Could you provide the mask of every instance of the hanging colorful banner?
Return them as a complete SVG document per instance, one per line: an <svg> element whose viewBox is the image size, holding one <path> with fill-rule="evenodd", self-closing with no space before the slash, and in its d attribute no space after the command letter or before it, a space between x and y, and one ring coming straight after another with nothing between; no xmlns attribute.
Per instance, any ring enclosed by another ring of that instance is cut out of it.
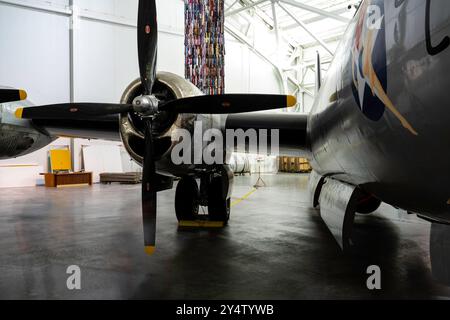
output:
<svg viewBox="0 0 450 320"><path fill-rule="evenodd" d="M224 40L224 0L185 0L185 77L206 94L223 94L225 85L224 82L224 57L225 53Z"/></svg>

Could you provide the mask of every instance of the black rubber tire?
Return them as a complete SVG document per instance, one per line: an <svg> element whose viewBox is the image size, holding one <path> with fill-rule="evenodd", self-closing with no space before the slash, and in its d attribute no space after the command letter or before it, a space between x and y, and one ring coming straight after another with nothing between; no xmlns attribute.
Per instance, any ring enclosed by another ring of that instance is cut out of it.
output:
<svg viewBox="0 0 450 320"><path fill-rule="evenodd" d="M210 221L220 221L226 223L228 222L230 215L230 199L224 198L223 193L223 187L222 182L220 177L215 177L217 178L213 178L208 188L208 213Z"/></svg>
<svg viewBox="0 0 450 320"><path fill-rule="evenodd" d="M192 177L188 176L181 179L178 183L176 188L175 199L175 211L178 221L185 220L191 221L196 219L198 217L199 205L199 191L198 186L196 180Z"/></svg>

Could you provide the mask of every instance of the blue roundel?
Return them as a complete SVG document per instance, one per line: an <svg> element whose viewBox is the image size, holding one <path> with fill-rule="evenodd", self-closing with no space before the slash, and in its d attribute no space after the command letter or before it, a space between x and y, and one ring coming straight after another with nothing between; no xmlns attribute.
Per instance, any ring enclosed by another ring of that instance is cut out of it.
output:
<svg viewBox="0 0 450 320"><path fill-rule="evenodd" d="M373 17L368 15L373 14L373 10L369 10L366 5L362 10L360 19L356 26L352 61L353 65L352 84L352 89L355 100L358 106L366 117L374 121L378 121L383 116L385 109L385 104L378 98L375 87L373 92L370 86L370 76L363 74L365 50L366 52L371 45L373 49L370 59L374 71L384 91L387 92L387 78L385 28L384 7L384 0L376 0L371 2L367 1L371 6L376 6L380 9L381 17L380 29L372 31L371 43L367 36L369 32L367 25L367 19L373 20Z"/></svg>

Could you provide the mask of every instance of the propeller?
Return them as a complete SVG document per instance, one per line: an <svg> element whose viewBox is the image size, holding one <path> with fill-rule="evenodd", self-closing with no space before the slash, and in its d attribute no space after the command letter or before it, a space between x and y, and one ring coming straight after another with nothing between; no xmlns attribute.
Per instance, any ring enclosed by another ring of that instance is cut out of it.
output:
<svg viewBox="0 0 450 320"><path fill-rule="evenodd" d="M96 117L101 117L107 115L118 114L128 112L133 110L133 105L129 104L116 104L82 103L65 103L63 104L55 104L35 107L17 108L15 114L17 118L32 119L39 120L43 119L62 120L91 120Z"/></svg>
<svg viewBox="0 0 450 320"><path fill-rule="evenodd" d="M137 37L138 35L138 52L140 76L144 91L144 96L133 100L134 110L143 113L156 113L156 109L158 105L158 101L155 97L150 97L156 78L157 48L158 32L157 26L156 5L155 0L140 0L138 10ZM156 233L157 195L156 184L157 182L153 146L152 117L150 117L146 120L145 139L145 148L143 160L142 193L142 210L145 252L150 255L155 252Z"/></svg>
<svg viewBox="0 0 450 320"><path fill-rule="evenodd" d="M156 226L157 200L156 189L157 181L154 156L152 125L152 119L148 119L146 122L145 137L145 151L143 159L142 193L142 210L144 234L145 253L149 254L153 254L155 250L156 234Z"/></svg>
<svg viewBox="0 0 450 320"><path fill-rule="evenodd" d="M165 111L178 113L211 114L226 114L241 113L291 107L296 104L296 98L292 96L261 94L226 94L222 95L208 95L183 98L160 103L155 97L147 96L143 96L136 98L132 104L77 103L68 103L22 108L16 109L16 116L19 118L34 119L60 119L85 120L112 114L117 114L135 111L145 115L154 115L159 112Z"/></svg>
<svg viewBox="0 0 450 320"><path fill-rule="evenodd" d="M137 36L138 38L138 52L140 76L144 89L144 95L150 95L156 78L157 48L158 34L156 8L156 4L154 0L140 0L138 10Z"/></svg>
<svg viewBox="0 0 450 320"><path fill-rule="evenodd" d="M220 114L240 113L290 107L296 105L296 98L292 96L259 94L238 94L210 95L190 97L163 102L159 101L152 93L153 86L156 80L157 44L158 36L155 0L139 0L139 6L137 32L140 77L144 92L142 96L135 98L132 104L75 103L58 104L24 108L18 108L15 113L18 118L34 119L89 120L108 115L135 112L139 113L146 122L145 137L145 149L143 163L142 194L142 208L145 250L149 255L155 251L156 229L157 187L158 182L155 168L153 126L154 117L160 112Z"/></svg>
<svg viewBox="0 0 450 320"><path fill-rule="evenodd" d="M296 104L296 98L292 96L261 94L225 94L221 95L212 95L189 97L170 101L159 105L157 110L164 111L171 111L179 113L222 114L243 113L257 111L262 111L279 108L285 108L293 106Z"/></svg>
<svg viewBox="0 0 450 320"><path fill-rule="evenodd" d="M24 90L14 89L0 89L0 103L10 102L17 101L25 100L27 98L27 94Z"/></svg>

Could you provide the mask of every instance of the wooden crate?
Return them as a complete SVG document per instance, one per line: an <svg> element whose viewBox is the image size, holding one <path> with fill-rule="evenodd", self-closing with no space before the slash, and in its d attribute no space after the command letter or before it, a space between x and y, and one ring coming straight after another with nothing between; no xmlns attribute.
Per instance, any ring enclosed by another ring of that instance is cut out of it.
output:
<svg viewBox="0 0 450 320"><path fill-rule="evenodd" d="M76 186L88 186L92 185L92 172L78 172L74 173L42 173L45 177L45 187L53 187Z"/></svg>
<svg viewBox="0 0 450 320"><path fill-rule="evenodd" d="M284 172L288 172L289 169L288 160L290 158L286 157L279 157L279 171Z"/></svg>
<svg viewBox="0 0 450 320"><path fill-rule="evenodd" d="M289 167L288 171L294 173L296 172L297 168L296 158L294 157L290 157L289 160Z"/></svg>
<svg viewBox="0 0 450 320"><path fill-rule="evenodd" d="M301 173L310 172L312 169L307 159L302 157L279 157L279 170L280 172Z"/></svg>

